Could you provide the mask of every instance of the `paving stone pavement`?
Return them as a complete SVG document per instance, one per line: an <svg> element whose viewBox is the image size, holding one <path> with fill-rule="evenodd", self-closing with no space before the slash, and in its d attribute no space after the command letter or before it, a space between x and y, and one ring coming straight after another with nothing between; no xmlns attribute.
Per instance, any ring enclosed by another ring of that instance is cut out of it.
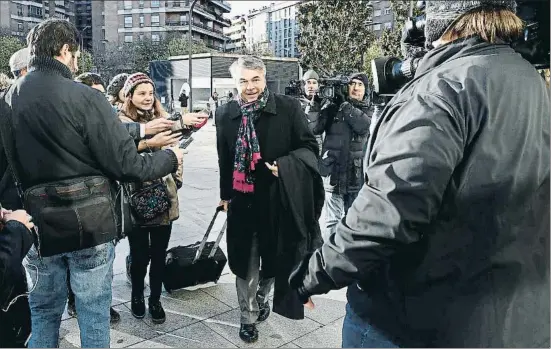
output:
<svg viewBox="0 0 551 349"><path fill-rule="evenodd" d="M243 347L272 348L276 347L289 348L319 348L340 347L342 323L345 312L345 289L313 298L317 308L312 311L306 310L306 319L299 321L293 321L272 313L266 322L259 324L259 340L251 346L241 341L238 335L239 323L239 313L235 285L235 277L227 266L219 282L179 291L169 294L164 292L161 300L167 314L167 321L160 325L153 324L148 315L143 319L135 319L130 312L130 297L131 289L126 280L125 271L125 258L129 249L127 239L117 245L114 267L113 294L113 306L121 313L121 321L111 326L111 347L116 348L128 347L133 348L228 348ZM217 156L216 152L215 129L210 122L193 136L195 141L188 147L189 152L184 158L184 186L179 192L181 216L174 224L169 247L190 244L200 240L208 225L219 201ZM72 348L81 346L77 321L64 313L60 334L60 347ZM213 228L213 234L222 226L222 216ZM226 251L225 239L222 239L221 247ZM145 295L150 291L146 288Z"/></svg>

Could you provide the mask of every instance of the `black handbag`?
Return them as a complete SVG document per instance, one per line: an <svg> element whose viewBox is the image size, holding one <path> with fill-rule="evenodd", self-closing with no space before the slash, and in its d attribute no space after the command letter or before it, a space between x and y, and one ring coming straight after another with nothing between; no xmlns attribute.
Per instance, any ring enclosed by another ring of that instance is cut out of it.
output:
<svg viewBox="0 0 551 349"><path fill-rule="evenodd" d="M165 213L170 209L171 205L166 186L163 180L155 180L155 181L132 192L131 191L129 203L135 216L139 221L147 222Z"/></svg>

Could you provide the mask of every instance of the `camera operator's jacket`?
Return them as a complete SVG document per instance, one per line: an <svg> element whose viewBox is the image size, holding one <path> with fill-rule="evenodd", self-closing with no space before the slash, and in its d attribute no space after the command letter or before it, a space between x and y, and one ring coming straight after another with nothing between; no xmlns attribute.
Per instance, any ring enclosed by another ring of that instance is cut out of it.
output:
<svg viewBox="0 0 551 349"><path fill-rule="evenodd" d="M350 305L356 314L387 333L397 345L408 347L549 347L550 309L549 271L550 221L550 108L549 91L533 66L507 45L492 45L475 36L452 42L430 51L421 61L414 79L401 89L385 109L369 142L367 180L334 237L301 266L292 282L304 295L319 294L348 285Z"/></svg>
<svg viewBox="0 0 551 349"><path fill-rule="evenodd" d="M320 160L320 174L329 179L325 186L325 190L342 195L349 193L356 194L363 185L363 159L365 146L368 138L371 119L371 110L367 102L368 98L361 102L357 101L345 101L339 105L332 103L324 103L320 115L318 123L313 131L316 136L325 133Z"/></svg>
<svg viewBox="0 0 551 349"><path fill-rule="evenodd" d="M315 97L311 99L306 98L303 94L300 99L302 109L305 113L307 118L308 126L311 131L314 132L314 129L318 127L319 120L321 108L321 104L317 101ZM320 154L322 149L323 141L323 134L319 134L315 136L319 146Z"/></svg>

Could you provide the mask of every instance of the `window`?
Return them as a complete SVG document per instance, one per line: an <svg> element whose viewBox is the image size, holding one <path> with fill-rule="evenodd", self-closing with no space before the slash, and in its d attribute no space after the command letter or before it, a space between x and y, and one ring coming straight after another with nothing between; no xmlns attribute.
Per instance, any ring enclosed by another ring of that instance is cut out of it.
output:
<svg viewBox="0 0 551 349"><path fill-rule="evenodd" d="M389 7L388 7L384 9L384 14L386 15L390 15L392 12L391 8Z"/></svg>
<svg viewBox="0 0 551 349"><path fill-rule="evenodd" d="M151 15L151 26L159 26L159 20L160 22L159 15L157 14L153 14L155 15Z"/></svg>
<svg viewBox="0 0 551 349"><path fill-rule="evenodd" d="M23 16L23 5L17 4L17 15L19 16Z"/></svg>
<svg viewBox="0 0 551 349"><path fill-rule="evenodd" d="M21 32L23 32L24 31L24 27L23 22L17 22L18 30L16 31Z"/></svg>
<svg viewBox="0 0 551 349"><path fill-rule="evenodd" d="M376 17L381 16L382 12L379 8L378 10L374 10L374 12L373 16Z"/></svg>
<svg viewBox="0 0 551 349"><path fill-rule="evenodd" d="M144 0L140 0L139 3L139 8L143 8L144 6Z"/></svg>
<svg viewBox="0 0 551 349"><path fill-rule="evenodd" d="M29 17L42 18L42 8L30 5L28 5L28 15Z"/></svg>
<svg viewBox="0 0 551 349"><path fill-rule="evenodd" d="M139 40L142 41L143 41L145 37L144 34L140 34L139 36Z"/></svg>
<svg viewBox="0 0 551 349"><path fill-rule="evenodd" d="M132 9L132 1L125 0L124 3L124 9Z"/></svg>
<svg viewBox="0 0 551 349"><path fill-rule="evenodd" d="M158 43L160 40L160 35L157 33L152 33L151 38L154 43Z"/></svg>
<svg viewBox="0 0 551 349"><path fill-rule="evenodd" d="M160 1L158 0L151 0L151 6L152 8L156 8L160 7Z"/></svg>
<svg viewBox="0 0 551 349"><path fill-rule="evenodd" d="M124 42L127 43L132 43L133 41L133 36L131 35L125 35Z"/></svg>
<svg viewBox="0 0 551 349"><path fill-rule="evenodd" d="M375 24L374 26L373 24L373 29L374 31L378 31L381 30L381 25L379 24Z"/></svg>
<svg viewBox="0 0 551 349"><path fill-rule="evenodd" d="M144 15L140 15L139 18L140 27L143 27L145 22L144 19Z"/></svg>
<svg viewBox="0 0 551 349"><path fill-rule="evenodd" d="M384 25L385 29L392 29L392 22L385 22Z"/></svg>
<svg viewBox="0 0 551 349"><path fill-rule="evenodd" d="M180 24L185 24L187 21L187 14L182 14L184 15L180 15L179 20L180 18Z"/></svg>
<svg viewBox="0 0 551 349"><path fill-rule="evenodd" d="M127 28L131 28L133 25L133 20L132 16L125 16L124 21L124 27Z"/></svg>

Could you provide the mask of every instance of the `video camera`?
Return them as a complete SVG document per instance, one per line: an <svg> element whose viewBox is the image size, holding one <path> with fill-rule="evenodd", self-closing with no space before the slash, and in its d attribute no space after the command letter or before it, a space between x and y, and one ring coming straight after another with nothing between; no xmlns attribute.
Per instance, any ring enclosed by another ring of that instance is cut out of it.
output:
<svg viewBox="0 0 551 349"><path fill-rule="evenodd" d="M318 96L322 99L334 99L336 95L336 92L340 90L341 93L346 96L348 92L347 91L347 87L349 83L349 77L342 75L338 75L330 78L323 78L319 80L319 85Z"/></svg>
<svg viewBox="0 0 551 349"><path fill-rule="evenodd" d="M550 28L548 15L550 11L550 1L526 0L517 0L517 15L526 23L523 38L513 44L513 48L538 69L546 69L550 67ZM407 82L413 78L424 53L402 60L395 57L380 57L372 60L371 65L373 78L374 92L380 95L393 95ZM423 47L425 41L424 30L426 20L424 15L408 19L405 24L405 38L404 43L421 48ZM425 6L424 1L419 1L417 7L422 11Z"/></svg>
<svg viewBox="0 0 551 349"><path fill-rule="evenodd" d="M290 80L289 84L285 89L285 95L296 97L300 97L302 94L302 82L301 80L293 79L294 80Z"/></svg>

